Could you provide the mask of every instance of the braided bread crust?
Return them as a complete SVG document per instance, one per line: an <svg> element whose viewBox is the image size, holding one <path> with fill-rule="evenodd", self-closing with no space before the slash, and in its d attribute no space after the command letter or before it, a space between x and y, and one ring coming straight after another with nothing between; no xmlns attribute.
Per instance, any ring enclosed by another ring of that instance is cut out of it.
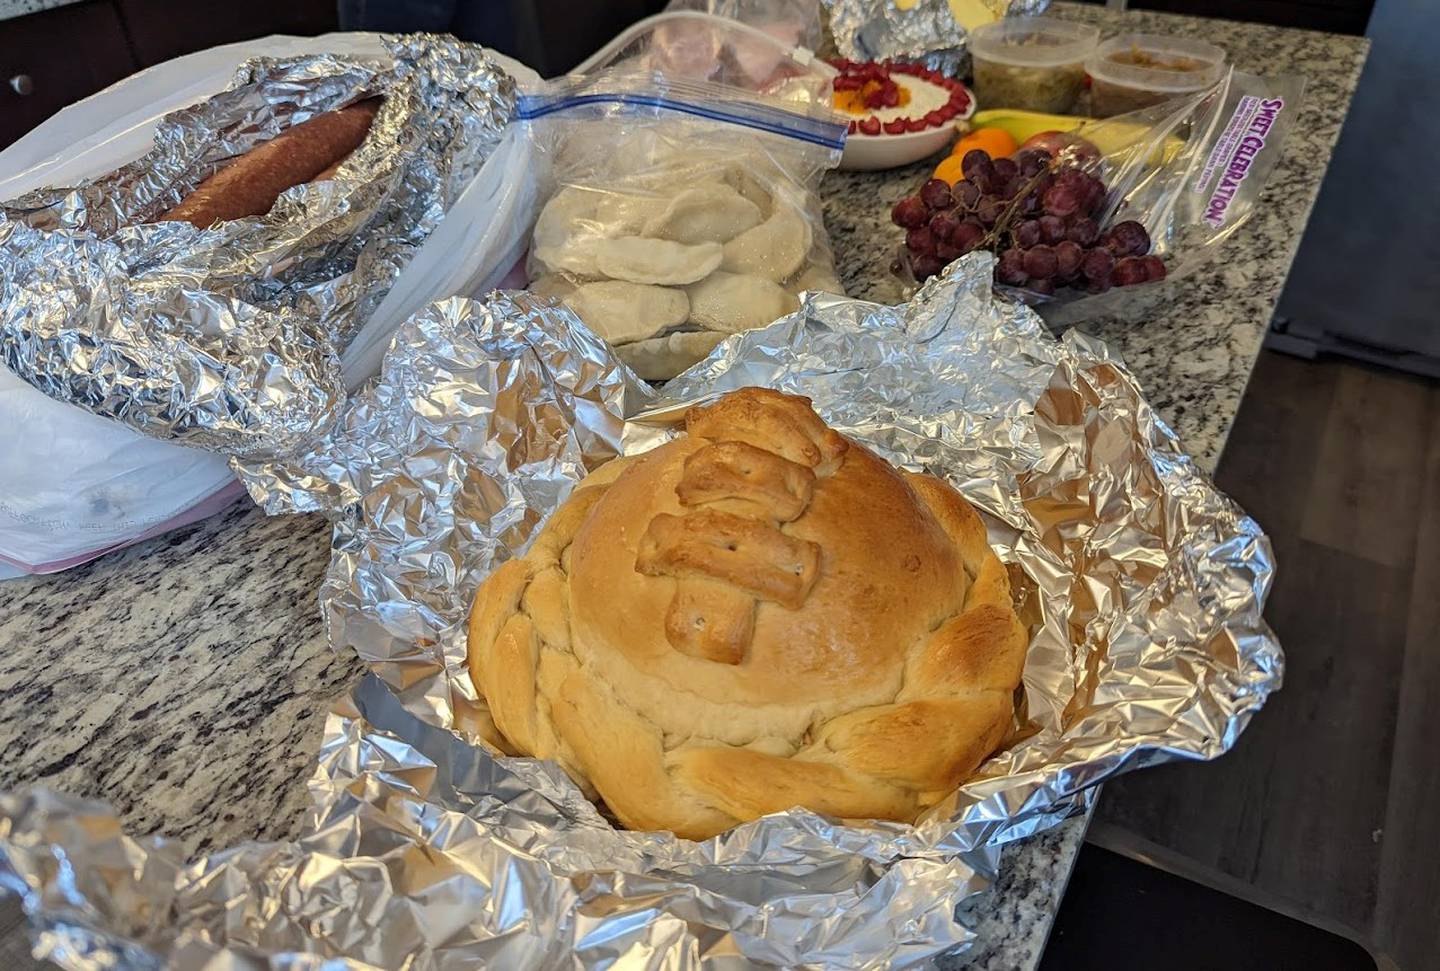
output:
<svg viewBox="0 0 1440 971"><path fill-rule="evenodd" d="M830 815L907 821L956 787L1000 744L1011 727L1027 636L1013 609L1007 573L988 545L983 525L970 505L941 479L899 471L824 425L805 399L751 387L687 414L687 434L644 455L615 460L585 479L542 530L528 553L498 569L478 591L469 624L469 669L505 749L556 760L592 798L601 796L623 824L701 840L752 818L800 805Z"/></svg>

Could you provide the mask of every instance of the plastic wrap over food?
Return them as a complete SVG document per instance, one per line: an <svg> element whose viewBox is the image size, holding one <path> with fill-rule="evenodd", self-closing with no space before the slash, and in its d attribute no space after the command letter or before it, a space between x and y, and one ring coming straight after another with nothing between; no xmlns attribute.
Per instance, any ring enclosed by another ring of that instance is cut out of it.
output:
<svg viewBox="0 0 1440 971"><path fill-rule="evenodd" d="M667 12L681 10L701 11L743 23L760 29L786 44L805 48L811 51L818 50L824 37L820 14L820 0L669 0L665 8Z"/></svg>
<svg viewBox="0 0 1440 971"><path fill-rule="evenodd" d="M345 503L320 599L333 647L365 657L373 672L328 724L315 779L309 833L296 843L252 845L180 866L160 843L126 839L102 810L33 790L0 801L0 878L24 893L44 952L73 966L115 959L126 944L186 967L223 955L247 966L293 966L295 952L377 966L724 968L740 966L906 967L966 945L974 935L956 919L956 905L994 882L1001 845L1049 828L1085 805L1095 786L1118 771L1168 759L1212 758L1227 750L1281 680L1282 652L1260 616L1273 573L1269 543L1254 522L1209 483L1107 348L1079 335L1052 338L1032 311L991 294L991 257L975 253L926 285L910 305L889 307L820 294L767 328L730 337L708 358L657 393L637 382L569 311L526 293L438 303L399 330L384 371L335 440L296 466L252 470L249 486L274 506ZM478 584L498 563L520 553L587 470L672 437L687 407L729 389L758 384L810 396L827 422L896 463L944 476L983 513L992 545L1010 570L1031 637L1015 731L973 777L911 825L836 820L798 809L766 816L701 843L614 828L554 764L487 751L473 729L484 715L465 669L465 619Z"/></svg>
<svg viewBox="0 0 1440 971"><path fill-rule="evenodd" d="M514 82L478 48L446 37L414 35L387 39L388 56L372 59L323 55L248 61L228 90L167 116L155 133L152 151L130 164L79 186L40 189L0 207L0 361L36 388L151 436L232 454L273 455L293 450L328 426L345 394L338 359L392 283L499 141L514 109ZM309 118L376 95L384 98L363 143L330 175L286 191L267 215L220 222L208 229L160 218L226 162Z"/></svg>
<svg viewBox="0 0 1440 971"><path fill-rule="evenodd" d="M703 10L673 9L640 21L625 30L569 73L576 75L593 75L620 70L694 82L709 82L752 93L804 110L815 104L830 104L835 69L814 55L812 49L795 41L796 26L765 20L755 22ZM784 10L773 9L774 16L784 16Z"/></svg>
<svg viewBox="0 0 1440 971"><path fill-rule="evenodd" d="M822 0L827 9L830 30L840 56L857 61L884 60L888 59L924 63L927 67L957 78L965 73L968 63L967 33L956 16L957 3L952 0ZM1037 15L1049 7L1049 0L968 0L971 6L982 7L997 19L1004 16Z"/></svg>

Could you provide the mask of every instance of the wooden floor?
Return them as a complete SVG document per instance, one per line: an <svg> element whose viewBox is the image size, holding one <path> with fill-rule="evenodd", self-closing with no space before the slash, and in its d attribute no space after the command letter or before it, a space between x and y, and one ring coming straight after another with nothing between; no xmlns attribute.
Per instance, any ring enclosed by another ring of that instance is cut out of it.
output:
<svg viewBox="0 0 1440 971"><path fill-rule="evenodd" d="M1256 718L1233 751L1213 764L1170 765L1133 774L1106 786L1097 819L1250 884L1258 891L1343 925L1405 971L1440 968L1440 384L1341 361L1308 362L1265 351L1254 373L1217 474L1217 481L1263 525L1274 541L1279 570L1266 613L1288 656L1284 688Z"/></svg>

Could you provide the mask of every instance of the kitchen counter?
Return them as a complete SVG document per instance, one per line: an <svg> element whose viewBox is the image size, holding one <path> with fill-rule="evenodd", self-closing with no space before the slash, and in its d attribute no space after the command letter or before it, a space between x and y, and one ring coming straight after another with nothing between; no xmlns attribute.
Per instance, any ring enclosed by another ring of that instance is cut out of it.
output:
<svg viewBox="0 0 1440 971"><path fill-rule="evenodd" d="M83 0L0 0L0 21L11 19L25 15L53 9L81 2Z"/></svg>
<svg viewBox="0 0 1440 971"><path fill-rule="evenodd" d="M297 836L307 804L306 788L327 709L363 672L359 660L330 654L314 598L329 559L329 526L317 516L268 519L244 503L215 518L57 576L21 579L0 585L0 790L36 783L110 802L133 833L164 832L193 854L251 839L283 839ZM1142 323L1105 319L1081 327L1113 344L1137 374L1156 408L1203 464L1212 468L1220 454L1348 105L1367 48L1363 39L1136 12L1115 19L1102 9L1063 6L1060 15L1103 23L1109 31L1140 29L1202 36L1227 48L1236 64L1246 70L1300 72L1309 78L1304 105L1253 220L1221 248L1220 259L1198 276L1170 284L1159 309ZM1033 968L1038 961L1086 824L1078 818L1048 833L1006 848L1000 886L965 909L982 938L970 956L941 962L943 967ZM888 221L889 206L925 178L928 164L888 173L835 173L824 184L826 215L843 280L853 296L886 299L890 250L899 233Z"/></svg>

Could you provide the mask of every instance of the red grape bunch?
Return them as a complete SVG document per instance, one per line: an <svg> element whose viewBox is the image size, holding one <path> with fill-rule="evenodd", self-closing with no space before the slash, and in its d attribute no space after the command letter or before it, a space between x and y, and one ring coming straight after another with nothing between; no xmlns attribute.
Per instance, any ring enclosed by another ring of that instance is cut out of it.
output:
<svg viewBox="0 0 1440 971"><path fill-rule="evenodd" d="M921 283L958 257L978 248L997 254L995 277L998 283L1048 295L1063 285L1091 293L1165 278L1167 268L1159 256L1150 255L1151 241L1143 225L1133 220L1119 222L1102 231L1096 219L1108 192L1101 179L1077 167L1058 164L1048 151L1022 148L1014 157L993 159L982 149L970 150L961 161L962 178L952 186L941 179L929 179L917 195L901 199L891 210L892 221L906 230L906 260L915 278ZM897 259L896 272L904 268Z"/></svg>

